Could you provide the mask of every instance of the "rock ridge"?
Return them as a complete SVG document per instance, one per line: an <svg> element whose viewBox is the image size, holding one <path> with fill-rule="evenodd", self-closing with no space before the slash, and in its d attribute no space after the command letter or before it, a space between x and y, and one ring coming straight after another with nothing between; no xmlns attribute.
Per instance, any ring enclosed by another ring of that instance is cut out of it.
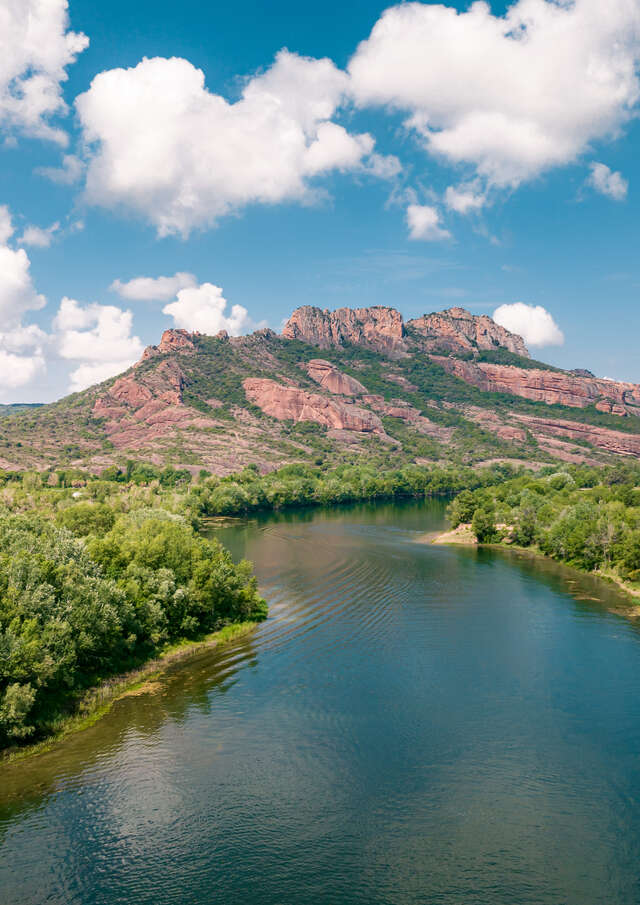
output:
<svg viewBox="0 0 640 905"><path fill-rule="evenodd" d="M497 324L487 315L476 316L460 307L452 307L441 312L424 315L408 322L407 327L417 331L424 338L426 351L455 351L491 350L502 348L520 356L529 358L529 353L522 337L509 331Z"/></svg>

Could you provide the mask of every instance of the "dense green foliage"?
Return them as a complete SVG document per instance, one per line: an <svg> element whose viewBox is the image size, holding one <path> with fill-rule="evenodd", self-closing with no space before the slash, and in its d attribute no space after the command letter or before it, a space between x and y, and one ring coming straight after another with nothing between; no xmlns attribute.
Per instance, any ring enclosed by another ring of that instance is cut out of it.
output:
<svg viewBox="0 0 640 905"><path fill-rule="evenodd" d="M140 508L116 515L117 510L104 503L84 501L58 511L62 529L42 515L6 515L0 518L0 747L47 734L62 715L71 711L80 693L103 678L144 661L172 640L197 637L231 622L262 619L267 607L259 596L249 563L234 565L228 553L216 542L200 537L183 517L158 509Z"/></svg>
<svg viewBox="0 0 640 905"><path fill-rule="evenodd" d="M192 488L187 501L196 516L236 515L263 509L280 509L313 505L334 505L366 500L417 498L457 493L464 488L477 488L491 484L515 474L513 467L500 465L491 468L474 470L470 468L408 466L393 470L380 470L371 465L344 465L329 471L319 468L296 463L261 477L255 468L246 468L239 474L223 478L207 478Z"/></svg>
<svg viewBox="0 0 640 905"><path fill-rule="evenodd" d="M450 516L454 525L471 522L479 542L499 540L525 547L534 547L547 555L587 571L599 569L630 583L640 584L640 465L633 463L599 469L580 466L569 466L561 472L546 467L537 475L523 474L499 484L460 493L450 505Z"/></svg>

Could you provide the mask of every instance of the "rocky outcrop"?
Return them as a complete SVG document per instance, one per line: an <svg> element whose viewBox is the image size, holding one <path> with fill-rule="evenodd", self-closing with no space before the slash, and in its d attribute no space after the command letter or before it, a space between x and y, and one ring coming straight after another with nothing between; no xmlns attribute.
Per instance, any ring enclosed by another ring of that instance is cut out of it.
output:
<svg viewBox="0 0 640 905"><path fill-rule="evenodd" d="M426 351L457 351L490 350L502 348L523 357L529 357L529 353L522 338L500 326L486 315L475 316L461 307L453 307L442 312L429 314L408 322L407 327L411 328L424 337Z"/></svg>
<svg viewBox="0 0 640 905"><path fill-rule="evenodd" d="M363 346L390 355L403 355L406 350L403 321L400 313L393 308L377 306L357 309L341 308L334 311L308 306L304 306L295 310L285 325L282 334L285 338L298 340L323 348L348 344Z"/></svg>
<svg viewBox="0 0 640 905"><path fill-rule="evenodd" d="M182 396L184 377L176 359L167 359L151 372L140 376L135 369L117 379L111 387L99 395L93 404L92 415L96 418L105 419L105 429L108 437L117 448L136 448L146 446L152 441L169 433L177 426L184 427L188 425L209 426L215 422L201 416L184 404Z"/></svg>
<svg viewBox="0 0 640 905"><path fill-rule="evenodd" d="M366 347L393 357L403 357L412 345L408 339L401 314L393 308L380 306L356 309L342 308L332 311L309 306L304 306L294 311L283 329L283 337L295 339L323 348L348 344ZM407 326L419 340L419 347L428 352L489 350L503 348L524 357L530 356L521 337L498 325L488 316L474 316L464 309L455 307L442 312L426 315L408 322Z"/></svg>
<svg viewBox="0 0 640 905"><path fill-rule="evenodd" d="M310 377L328 391L337 395L358 396L367 393L367 389L356 379L343 373L328 361L321 359L313 359L307 363L307 372Z"/></svg>
<svg viewBox="0 0 640 905"><path fill-rule="evenodd" d="M640 416L640 385L595 378L578 376L565 372L521 368L433 356L435 360L449 372L484 391L509 393L535 401L577 407L595 405L599 410L620 415L634 414Z"/></svg>
<svg viewBox="0 0 640 905"><path fill-rule="evenodd" d="M160 343L156 346L150 346L146 348L143 354L143 360L151 358L159 354L165 354L173 352L186 353L195 353L196 349L193 339L196 334L190 333L183 329L168 329L163 332Z"/></svg>
<svg viewBox="0 0 640 905"><path fill-rule="evenodd" d="M397 399L386 401L383 396L376 394L369 394L361 396L361 401L380 414L404 421L419 433L444 441L450 440L453 433L452 429L436 424L409 403L403 400Z"/></svg>
<svg viewBox="0 0 640 905"><path fill-rule="evenodd" d="M247 378L242 382L247 398L265 413L279 420L311 421L331 429L373 433L382 437L386 437L381 421L374 413L360 407L306 391L296 387L282 385L273 380L264 378Z"/></svg>
<svg viewBox="0 0 640 905"><path fill-rule="evenodd" d="M588 424L560 419L550 419L520 414L512 416L529 429L543 446L545 437L567 438L571 440L585 441L598 449L618 455L640 457L640 435L626 433L610 429L593 426Z"/></svg>

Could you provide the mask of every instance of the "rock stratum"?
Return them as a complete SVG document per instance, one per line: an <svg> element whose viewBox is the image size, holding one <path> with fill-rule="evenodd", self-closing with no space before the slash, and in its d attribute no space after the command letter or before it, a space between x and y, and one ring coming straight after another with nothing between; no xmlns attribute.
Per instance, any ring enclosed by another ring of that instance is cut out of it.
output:
<svg viewBox="0 0 640 905"><path fill-rule="evenodd" d="M488 392L508 393L535 401L581 408L593 405L600 411L621 416L640 415L640 385L584 376L576 376L568 372L498 365L484 362L473 362L436 356L435 360L446 370L470 384Z"/></svg>
<svg viewBox="0 0 640 905"><path fill-rule="evenodd" d="M509 461L604 463L619 457L640 457L640 385L599 379L586 369L563 371L531 360L523 339L486 318L455 307L405 322L399 312L389 307L326 310L307 306L295 310L280 336L267 328L245 337L207 336L182 330L165 330L158 345L147 347L140 361L124 374L54 404L6 413L1 422L0 467L45 469L65 463L97 470L132 458L228 475L250 464L264 471L292 462L338 463L370 459L384 466L404 463Z"/></svg>

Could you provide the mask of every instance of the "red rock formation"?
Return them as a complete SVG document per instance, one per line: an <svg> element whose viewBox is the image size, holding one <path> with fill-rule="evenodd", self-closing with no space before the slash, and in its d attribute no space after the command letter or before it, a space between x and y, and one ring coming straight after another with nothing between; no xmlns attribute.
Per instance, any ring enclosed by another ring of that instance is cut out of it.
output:
<svg viewBox="0 0 640 905"><path fill-rule="evenodd" d="M506 392L532 400L552 404L556 403L574 407L584 407L594 404L602 411L618 414L640 414L640 385L618 382L596 378L580 377L564 372L520 368L480 362L471 362L434 356L434 360L441 364L448 372L485 391Z"/></svg>
<svg viewBox="0 0 640 905"><path fill-rule="evenodd" d="M365 409L293 387L283 385L269 379L247 378L242 382L247 398L269 415L279 420L311 421L333 429L373 433L386 437L382 424L376 415Z"/></svg>
<svg viewBox="0 0 640 905"><path fill-rule="evenodd" d="M417 432L444 441L450 440L453 430L433 422L409 403L402 400L395 399L390 402L386 401L383 396L375 394L369 394L361 396L361 401L377 412L383 415L400 419L411 425Z"/></svg>
<svg viewBox="0 0 640 905"><path fill-rule="evenodd" d="M567 421L560 419L549 419L521 414L512 416L531 430L531 431L542 444L544 437L564 437L569 439L586 441L595 447L617 455L640 457L640 435L629 434L606 428L597 427L579 422Z"/></svg>
<svg viewBox="0 0 640 905"><path fill-rule="evenodd" d="M345 343L364 346L387 354L396 355L403 354L406 349L402 316L393 308L377 306L357 309L341 308L332 312L315 307L304 306L295 310L284 327L282 335L289 339L295 339L324 348L343 345Z"/></svg>
<svg viewBox="0 0 640 905"><path fill-rule="evenodd" d="M189 353L195 353L196 349L193 341L194 333L190 333L183 329L168 329L163 332L160 343L156 346L150 346L146 348L141 359L144 360L153 357L158 354L164 354L172 352Z"/></svg>
<svg viewBox="0 0 640 905"><path fill-rule="evenodd" d="M307 374L325 389L334 394L340 395L357 396L367 393L367 389L356 379L343 373L328 361L320 359L313 359L307 363Z"/></svg>
<svg viewBox="0 0 640 905"><path fill-rule="evenodd" d="M119 448L135 448L145 446L153 439L164 436L177 426L209 426L216 423L209 419L204 418L183 403L182 396L184 377L175 359L167 359L151 372L140 377L136 370L117 379L111 387L98 396L91 411L95 418L105 418L105 430L110 440Z"/></svg>
<svg viewBox="0 0 640 905"><path fill-rule="evenodd" d="M406 326L412 328L425 337L427 351L447 350L454 351L479 349L488 350L503 348L523 357L529 357L529 353L521 337L498 325L487 315L475 316L462 308L454 307L441 312L426 315L408 322Z"/></svg>

